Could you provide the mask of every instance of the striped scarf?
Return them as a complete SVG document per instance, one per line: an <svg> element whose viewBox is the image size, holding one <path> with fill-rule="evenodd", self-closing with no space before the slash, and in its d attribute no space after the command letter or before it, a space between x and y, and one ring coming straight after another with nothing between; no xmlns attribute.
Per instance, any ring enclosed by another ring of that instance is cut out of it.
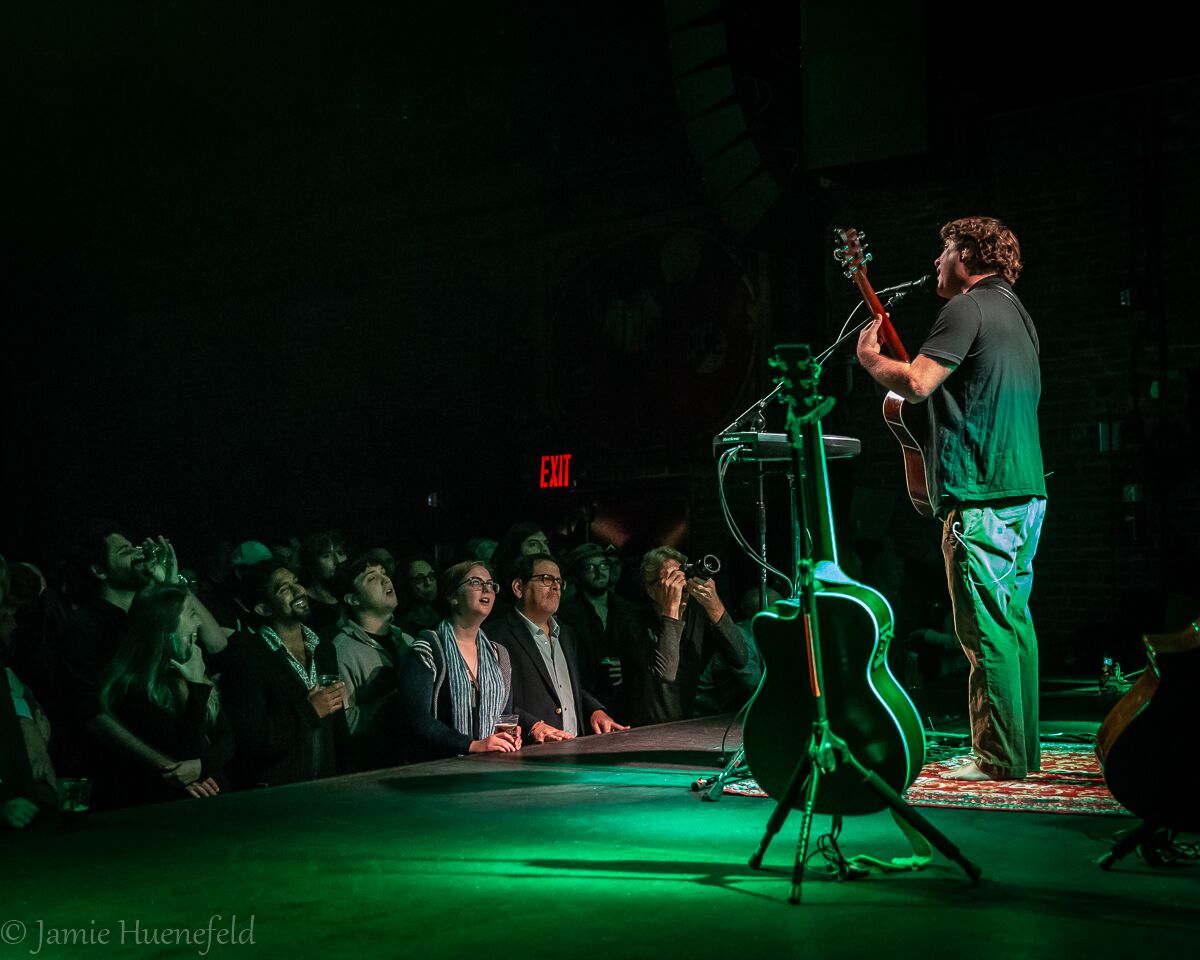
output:
<svg viewBox="0 0 1200 960"><path fill-rule="evenodd" d="M447 618L440 622L437 632L447 670L447 680L450 686L452 710L452 726L459 732L474 739L484 739L494 731L496 722L507 700L507 692L494 648L482 630L478 631L476 641L478 662L477 675L479 686L479 730L473 729L473 707L474 691L465 662L459 650L453 627Z"/></svg>

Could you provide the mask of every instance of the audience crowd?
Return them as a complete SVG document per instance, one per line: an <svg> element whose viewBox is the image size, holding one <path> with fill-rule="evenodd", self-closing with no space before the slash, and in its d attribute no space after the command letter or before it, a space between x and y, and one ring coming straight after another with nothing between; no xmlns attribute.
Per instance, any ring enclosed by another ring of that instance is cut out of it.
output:
<svg viewBox="0 0 1200 960"><path fill-rule="evenodd" d="M712 579L686 576L687 557L668 545L650 549L621 586L621 559L613 548L585 542L555 557L547 533L534 523L515 524L500 540L471 539L442 570L431 555L395 556L383 547L352 550L334 530L272 544L224 542L199 575L181 565L170 540L162 536L137 542L113 523L93 522L80 532L58 575L48 578L34 564L0 561L0 827L22 829L63 808L64 784L86 778L93 810L132 806L284 784L458 755L537 749L537 745L738 709L762 679L762 665L747 627L758 597L750 592L736 624Z"/></svg>

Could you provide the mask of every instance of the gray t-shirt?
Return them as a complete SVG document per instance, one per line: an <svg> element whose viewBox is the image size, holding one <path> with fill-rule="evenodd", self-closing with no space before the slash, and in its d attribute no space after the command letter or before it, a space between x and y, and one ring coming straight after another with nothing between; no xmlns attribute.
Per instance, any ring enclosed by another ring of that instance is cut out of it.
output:
<svg viewBox="0 0 1200 960"><path fill-rule="evenodd" d="M956 504L1046 496L1037 414L1041 390L1038 338L1033 323L1006 281L997 276L982 279L968 292L954 296L942 308L920 353L958 366L926 402L930 428L925 455L929 474L931 503L939 516Z"/></svg>

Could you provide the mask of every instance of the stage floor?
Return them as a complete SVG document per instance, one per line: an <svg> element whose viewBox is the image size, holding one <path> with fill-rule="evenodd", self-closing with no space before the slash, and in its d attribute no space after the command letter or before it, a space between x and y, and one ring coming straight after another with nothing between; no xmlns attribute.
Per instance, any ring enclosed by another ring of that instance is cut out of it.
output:
<svg viewBox="0 0 1200 960"><path fill-rule="evenodd" d="M922 808L922 812L985 871L977 886L939 855L927 870L844 883L810 878L802 907L785 904L799 815L788 820L759 873L746 866L773 805L767 800L729 796L708 804L689 788L696 776L716 771L725 718L693 721L526 749L518 755L475 756L300 785L99 815L74 833L50 828L0 838L5 867L0 885L0 960L7 957L180 956L239 957L477 956L637 958L750 954L754 957L971 955L975 958L1066 955L1089 957L1190 954L1200 929L1200 866L1155 871L1132 856L1106 874L1092 864L1128 819ZM847 855L906 856L909 848L887 813L847 819L841 843ZM211 919L235 941L147 946L150 935L179 939L178 929L207 928ZM829 817L817 817L813 837L828 828Z"/></svg>

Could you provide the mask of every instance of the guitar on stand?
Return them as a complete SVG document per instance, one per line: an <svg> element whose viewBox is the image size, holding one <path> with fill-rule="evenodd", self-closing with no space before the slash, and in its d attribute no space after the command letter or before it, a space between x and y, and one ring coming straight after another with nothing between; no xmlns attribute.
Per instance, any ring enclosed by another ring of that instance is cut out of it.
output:
<svg viewBox="0 0 1200 960"><path fill-rule="evenodd" d="M1200 789L1200 773L1188 759L1197 717L1197 694L1200 690L1200 617L1178 633L1143 636L1148 660L1139 680L1112 709L1098 730L1095 750L1109 789L1117 800L1143 821L1121 839L1097 863L1106 871L1140 844L1155 845L1154 836L1161 831L1200 832L1200 808L1195 799Z"/></svg>
<svg viewBox="0 0 1200 960"><path fill-rule="evenodd" d="M900 792L914 780L924 761L924 737L917 711L889 670L886 658L892 632L891 608L880 593L850 578L838 566L821 424L834 401L818 394L820 370L807 345L780 345L770 363L780 372L800 508L793 527L794 549L799 586L798 598L780 602L754 619L754 633L766 665L766 678L751 706L744 728L744 752L757 782L778 803L750 865L757 870L769 844L793 808L803 811L789 903L799 903L813 813L831 813L839 826L842 815L874 813L886 807L976 880L981 873L953 844L901 798Z"/></svg>
<svg viewBox="0 0 1200 960"><path fill-rule="evenodd" d="M754 464L758 469L760 520L759 540L762 545L761 557L766 564L765 515L761 490L763 476L767 465L787 462L786 476L788 481L793 513L791 527L796 525L795 509L796 499L795 476L791 467L793 447L786 434L755 431L726 431L714 438L713 445L714 456L721 462L728 458L732 462ZM719 774L695 779L691 786L693 791L700 792L702 800L715 802L720 799L727 784L751 777L751 772L745 762L745 747L738 747L730 760ZM861 453L861 441L855 437L824 435L822 445L826 460L853 458ZM765 594L759 609L766 609ZM719 476L723 477L723 470L719 470ZM769 396L778 392L777 387Z"/></svg>
<svg viewBox="0 0 1200 960"><path fill-rule="evenodd" d="M929 484L922 443L928 432L926 416L923 407L918 409L895 392L889 391L883 402L883 417L902 448L906 484L911 502L921 517L934 518L934 511L929 499ZM865 234L853 228L835 230L834 258L842 268L845 276L854 281L872 314L883 318L879 331L882 350L894 359L908 363L909 357L867 276L867 265L874 257L866 250Z"/></svg>

